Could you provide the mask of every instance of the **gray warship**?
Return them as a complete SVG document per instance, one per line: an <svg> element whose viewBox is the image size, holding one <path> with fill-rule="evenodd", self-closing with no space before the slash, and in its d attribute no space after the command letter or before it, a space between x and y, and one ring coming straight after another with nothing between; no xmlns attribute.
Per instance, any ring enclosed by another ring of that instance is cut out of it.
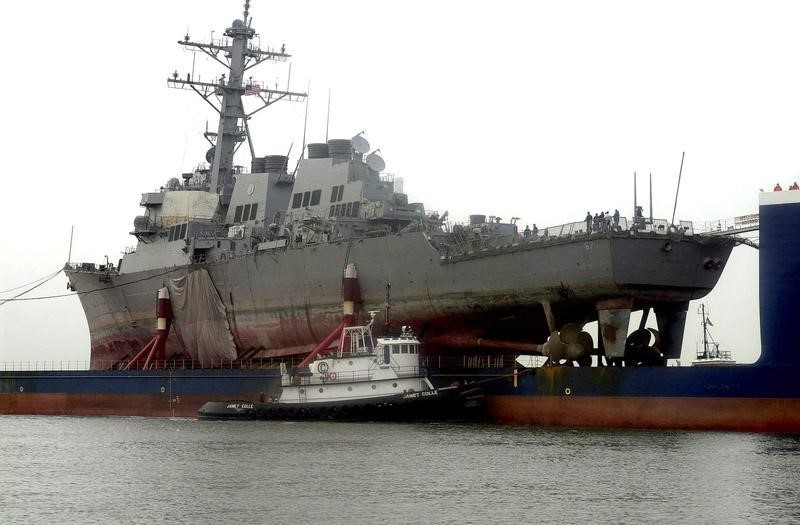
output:
<svg viewBox="0 0 800 525"><path fill-rule="evenodd" d="M461 225L410 200L362 135L303 145L301 159L293 166L286 155L257 156L250 139L249 120L276 102L304 101L306 92L270 89L244 75L261 63L288 60L285 47L262 49L256 45L247 1L243 18L234 20L222 38L201 44L185 37L178 44L205 53L225 68L217 81L208 82L175 73L167 80L168 86L196 93L219 114L218 127L204 134L211 147L199 168L169 179L160 191L141 194L142 213L132 225L137 244L116 263L66 263L69 287L78 293L90 327L92 369L118 368L131 360L153 338L156 293L169 285L175 321L166 341L165 360L207 364L306 355L342 321L342 270L352 262L358 269L360 311L387 309L393 321L412 326L429 354L506 353L546 355L552 363L659 365L680 355L688 302L705 296L716 284L736 241L693 231L691 222L678 223L639 216L600 223L580 222L524 232L494 216L476 213ZM249 145L250 168L237 164L233 158L245 142ZM628 336L631 311L644 311L640 327ZM583 327L597 320L597 348ZM655 314L658 330L644 328L650 311Z"/></svg>

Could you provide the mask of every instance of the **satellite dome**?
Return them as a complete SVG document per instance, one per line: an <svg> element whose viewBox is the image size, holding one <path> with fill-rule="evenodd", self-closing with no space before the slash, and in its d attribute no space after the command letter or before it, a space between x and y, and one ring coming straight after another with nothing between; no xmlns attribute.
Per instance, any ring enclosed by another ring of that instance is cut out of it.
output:
<svg viewBox="0 0 800 525"><path fill-rule="evenodd" d="M240 29L245 28L245 24L242 20L238 19L235 19L232 24L232 27L236 29Z"/></svg>

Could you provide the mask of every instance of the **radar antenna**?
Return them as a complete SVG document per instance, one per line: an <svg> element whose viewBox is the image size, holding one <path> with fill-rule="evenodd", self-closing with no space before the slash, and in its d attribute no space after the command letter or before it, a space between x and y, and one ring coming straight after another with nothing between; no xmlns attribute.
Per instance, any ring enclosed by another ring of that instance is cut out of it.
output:
<svg viewBox="0 0 800 525"><path fill-rule="evenodd" d="M224 32L225 37L217 40L212 37L209 43L192 42L188 34L178 43L187 48L200 50L224 67L226 71L213 82L202 82L191 73L184 78L176 73L166 80L172 88L193 90L220 115L217 132L205 131L204 136L214 149L210 161L209 190L224 195L232 194L234 173L233 156L246 139L252 153L253 149L247 121L256 113L280 100L302 101L308 93L291 91L288 85L286 90L268 89L266 83L244 78L244 73L264 61L284 61L291 56L285 52L285 47L264 50L250 41L257 34L250 24L249 12L250 2L245 0L243 13L244 20L235 20ZM242 101L242 96L251 96L262 104L252 111L247 112Z"/></svg>
<svg viewBox="0 0 800 525"><path fill-rule="evenodd" d="M380 172L385 169L386 165L384 160L380 154L380 149L378 149L366 156L365 161L369 168L371 168L373 171Z"/></svg>
<svg viewBox="0 0 800 525"><path fill-rule="evenodd" d="M366 138L361 136L366 132L362 131L351 138L351 144L354 150L358 153L364 154L369 152L370 147L369 143Z"/></svg>

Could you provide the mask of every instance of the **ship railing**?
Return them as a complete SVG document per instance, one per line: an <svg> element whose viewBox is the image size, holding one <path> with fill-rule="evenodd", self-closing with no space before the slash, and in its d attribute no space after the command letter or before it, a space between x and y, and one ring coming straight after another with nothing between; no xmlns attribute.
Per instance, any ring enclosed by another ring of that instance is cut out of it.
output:
<svg viewBox="0 0 800 525"><path fill-rule="evenodd" d="M114 264L110 262L106 264L92 263L75 263L69 262L65 264L65 268L76 272L95 273L101 273L103 274L112 272L115 273L118 271Z"/></svg>
<svg viewBox="0 0 800 525"><path fill-rule="evenodd" d="M495 235L490 231L483 233L472 232L473 226L463 225L461 229L453 228L452 239L443 245L449 256L487 252L498 249L517 246L521 243L549 242L555 240L590 238L596 235L605 236L609 234L650 235L665 235L678 233L687 236L694 235L693 223L689 221L680 221L678 225L670 225L670 221L663 219L651 219L639 216L631 220L621 216L616 224L610 216L601 222L594 222L587 228L586 221L579 221L525 231L519 231L515 234ZM460 235L455 234L456 230L462 232Z"/></svg>
<svg viewBox="0 0 800 525"><path fill-rule="evenodd" d="M698 223L695 227L695 232L712 235L730 235L751 232L759 229L759 214L749 214L730 218Z"/></svg>
<svg viewBox="0 0 800 525"><path fill-rule="evenodd" d="M362 369L360 370L350 370L346 371L332 370L323 375L309 376L295 376L295 383L303 386L316 385L321 385L343 383L364 382L373 380L374 376L374 369ZM404 377L411 376L419 374L419 367L404 367L403 373L397 376ZM290 382L285 383L290 385Z"/></svg>
<svg viewBox="0 0 800 525"><path fill-rule="evenodd" d="M244 359L175 359L164 361L160 360L150 363L148 370L198 370L233 369L279 369L282 362L289 370L301 364L302 358L285 358L256 357ZM392 366L399 377L415 376L419 374L421 368L501 368L513 366L521 356L513 354L461 355L460 354L430 355L422 354L419 365ZM78 360L39 360L37 361L14 361L0 362L0 371L7 372L116 370L122 372L128 361ZM335 376L329 375L322 378L323 383L332 383L369 380L373 372L366 369L356 371L336 372ZM135 363L131 370L143 370L142 363ZM540 366L539 357L534 357L531 366ZM729 354L730 352L721 351L720 354Z"/></svg>
<svg viewBox="0 0 800 525"><path fill-rule="evenodd" d="M283 361L289 368L299 365L303 358L286 358L255 357L242 359L175 359L151 361L148 366L148 370L242 369L277 369ZM76 371L99 370L124 370L129 361L93 360L32 360L30 361L14 361L0 362L0 371L18 372L23 371ZM143 362L136 362L131 366L131 370L143 370Z"/></svg>
<svg viewBox="0 0 800 525"><path fill-rule="evenodd" d="M476 355L451 355L447 354L443 355L421 355L421 365L427 368L448 369L448 368L461 369L496 368L502 368L514 366L519 356L515 354L498 354Z"/></svg>
<svg viewBox="0 0 800 525"><path fill-rule="evenodd" d="M0 371L22 372L23 371L81 371L90 370L90 361L82 360L53 360L49 361L18 361L0 362Z"/></svg>

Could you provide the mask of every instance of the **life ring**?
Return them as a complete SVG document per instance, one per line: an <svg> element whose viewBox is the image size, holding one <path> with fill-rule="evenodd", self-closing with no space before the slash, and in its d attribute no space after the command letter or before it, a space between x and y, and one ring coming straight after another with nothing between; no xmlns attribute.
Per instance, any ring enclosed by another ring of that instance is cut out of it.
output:
<svg viewBox="0 0 800 525"><path fill-rule="evenodd" d="M337 378L337 373L335 372L330 372L327 377L328 377L328 380L335 381Z"/></svg>
<svg viewBox="0 0 800 525"><path fill-rule="evenodd" d="M324 374L328 371L329 368L328 363L323 361L319 363L317 368L318 368L319 373Z"/></svg>

